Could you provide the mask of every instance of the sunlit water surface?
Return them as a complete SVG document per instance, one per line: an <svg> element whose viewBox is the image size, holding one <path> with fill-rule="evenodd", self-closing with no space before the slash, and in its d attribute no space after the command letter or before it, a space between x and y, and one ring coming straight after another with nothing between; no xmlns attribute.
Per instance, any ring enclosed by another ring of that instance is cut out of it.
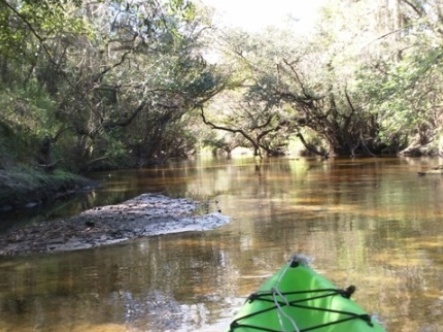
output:
<svg viewBox="0 0 443 332"><path fill-rule="evenodd" d="M333 160L280 159L263 162L249 159L222 161L190 161L161 168L94 174L96 178L104 181L104 186L85 196L60 204L56 210L35 211L39 217L52 217L74 213L91 206L116 203L144 192L161 192L168 195L218 201L212 208L232 217L229 224L213 231L185 233L142 239L106 248L59 254L33 255L17 258L0 258L0 331L90 331L95 332L144 331L224 331L247 295L254 291L294 253L303 253L313 258L313 267L343 288L352 284L358 287L354 297L366 310L377 315L390 332L420 331L424 332L443 331L443 177L437 175L417 176L417 171L438 160L375 159Z"/></svg>

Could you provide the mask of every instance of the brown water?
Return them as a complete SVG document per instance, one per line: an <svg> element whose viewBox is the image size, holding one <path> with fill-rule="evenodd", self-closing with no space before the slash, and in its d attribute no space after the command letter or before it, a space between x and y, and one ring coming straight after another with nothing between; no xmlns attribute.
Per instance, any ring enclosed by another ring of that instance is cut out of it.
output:
<svg viewBox="0 0 443 332"><path fill-rule="evenodd" d="M443 331L443 177L435 175L420 177L415 173L427 164L437 164L437 160L376 159L352 160L273 160L265 162L243 159L218 162L210 161L188 162L166 168L132 171L123 171L95 175L106 181L106 185L87 197L87 202L76 206L114 203L144 192L157 192L200 199L216 199L222 212L231 217L231 223L217 230L201 233L187 233L154 237L105 248L68 253L0 259L0 331L91 331L95 332L136 331L223 331L246 296L256 290L264 278L272 274L294 253L303 253L315 259L312 266L341 287L356 285L357 291L353 298L369 311L377 315L390 332L420 331L425 332Z"/></svg>

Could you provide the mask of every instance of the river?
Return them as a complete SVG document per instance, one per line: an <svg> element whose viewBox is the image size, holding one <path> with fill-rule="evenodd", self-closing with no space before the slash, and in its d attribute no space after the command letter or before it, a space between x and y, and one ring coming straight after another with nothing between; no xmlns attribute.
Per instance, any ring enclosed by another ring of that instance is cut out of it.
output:
<svg viewBox="0 0 443 332"><path fill-rule="evenodd" d="M91 176L103 182L102 188L67 202L60 202L57 209L33 211L33 218L17 216L15 222L36 222L35 218L53 218L71 215L92 206L116 203L145 192L160 192L173 197L187 197L214 202L210 209L219 209L231 218L230 223L216 230L157 236L102 248L66 253L33 255L12 258L0 257L0 331L72 331L79 332L162 331L223 331L248 295L295 253L302 253L313 258L312 267L341 287L356 285L357 291L352 297L370 313L374 313L390 332L442 332L443 317L443 177L439 175L418 176L416 172L437 164L438 160L426 159L340 159L336 160L296 159L273 159L265 161L242 158L229 160L202 160L173 163L166 167L98 173Z"/></svg>

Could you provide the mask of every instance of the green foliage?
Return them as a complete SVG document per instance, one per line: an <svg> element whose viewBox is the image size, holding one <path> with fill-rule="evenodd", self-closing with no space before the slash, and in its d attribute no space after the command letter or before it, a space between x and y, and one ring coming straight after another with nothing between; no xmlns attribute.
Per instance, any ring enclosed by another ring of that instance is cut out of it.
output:
<svg viewBox="0 0 443 332"><path fill-rule="evenodd" d="M0 96L4 108L0 116L0 148L2 165L20 161L34 162L43 138L51 139L51 150L46 155L54 160L64 159L66 167L77 170L110 165L141 165L192 152L195 145L207 138L215 144L222 142L226 148L243 145L268 151L280 151L294 135L310 134L306 142L324 151L323 144L327 142L331 153L351 155L383 152L384 147L394 151L405 147L417 138L421 145L433 139L442 128L442 49L439 45L441 25L438 15L441 2L399 2L399 11L384 11L380 1L330 2L311 38L286 30L269 29L259 34L231 31L210 35L209 22L199 6L188 0L139 1L107 0L93 2L61 0L12 1L0 0ZM234 130L209 138L200 121L200 108L205 107L210 122ZM202 54L221 40L225 46L223 63L214 65L207 64Z"/></svg>
<svg viewBox="0 0 443 332"><path fill-rule="evenodd" d="M0 97L3 101L3 111L0 115L0 122L2 125L2 130L0 130L0 146L3 151L3 163L11 163L14 161L32 163L37 156L36 148L38 150L39 143L43 137L52 136L57 128L57 122L54 118L54 114L55 104L43 90L34 85L30 85L25 89L5 90L0 92Z"/></svg>
<svg viewBox="0 0 443 332"><path fill-rule="evenodd" d="M20 153L31 162L35 154L27 151L38 151L43 136L52 139L51 158L65 160L65 166L75 170L93 167L105 161L109 165L117 163L142 164L153 158L182 154L192 149L193 140L182 119L185 114L202 104L216 94L222 83L214 68L207 65L200 54L203 26L197 8L190 1L154 1L134 2L122 0L105 0L96 2L39 0L20 3L0 2L0 40L5 41L0 46L0 69L2 73L1 93L7 98L6 111L0 120L4 126L25 143ZM9 151L3 138L1 148Z"/></svg>
<svg viewBox="0 0 443 332"><path fill-rule="evenodd" d="M344 1L330 1L324 9L322 18L311 39L296 38L296 34L271 30L253 37L242 32L231 32L227 37L230 53L238 63L235 69L242 77L239 81L249 86L244 95L245 100L260 100L270 105L284 105L292 109L292 114L283 116L290 122L295 133L302 133L302 129L308 129L318 136L318 142L328 142L332 154L345 155L395 153L411 145L422 146L431 142L442 129L441 94L441 65L442 51L440 46L442 7L441 1L407 2L393 0L386 3L367 1L350 2Z"/></svg>
<svg viewBox="0 0 443 332"><path fill-rule="evenodd" d="M371 113L377 116L380 126L379 139L387 145L394 143L406 153L421 153L420 150L435 154L439 150L430 150L423 148L438 138L438 134L442 129L443 110L441 106L442 84L443 50L439 44L441 23L436 22L433 13L425 11L438 4L428 3L423 7L419 6L420 17L415 19L409 15L409 25L405 30L405 34L398 41L401 48L396 57L382 57L362 67L357 81L359 88L367 93L368 101L367 105ZM384 46L388 50L389 46Z"/></svg>
<svg viewBox="0 0 443 332"><path fill-rule="evenodd" d="M179 0L170 0L169 5L170 11L174 14L181 18L184 22L189 23L193 22L196 18L197 17L196 8L195 4L191 1Z"/></svg>

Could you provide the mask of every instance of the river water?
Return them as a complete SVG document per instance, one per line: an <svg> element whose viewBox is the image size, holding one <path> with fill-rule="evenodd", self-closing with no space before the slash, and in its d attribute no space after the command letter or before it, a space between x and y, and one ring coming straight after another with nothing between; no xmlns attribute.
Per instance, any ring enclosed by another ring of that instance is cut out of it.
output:
<svg viewBox="0 0 443 332"><path fill-rule="evenodd" d="M295 253L302 253L313 258L313 267L340 287L357 286L354 299L368 311L377 315L390 332L443 332L443 178L439 175L418 176L417 171L436 164L438 160L402 159L351 159L349 160L274 159L267 161L248 159L187 161L160 168L93 174L96 179L103 181L104 186L89 194L59 205L58 209L39 213L46 218L72 214L91 206L116 203L144 192L160 192L172 196L189 197L213 202L211 207L231 217L230 223L216 230L158 236L103 248L75 252L0 259L0 331L85 331L100 332L139 331L224 331L246 297Z"/></svg>

